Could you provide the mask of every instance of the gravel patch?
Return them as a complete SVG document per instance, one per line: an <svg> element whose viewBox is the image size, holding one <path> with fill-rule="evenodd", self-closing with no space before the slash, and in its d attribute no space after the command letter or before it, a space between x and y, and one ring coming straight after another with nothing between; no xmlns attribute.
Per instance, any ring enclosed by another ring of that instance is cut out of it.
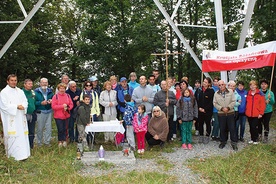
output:
<svg viewBox="0 0 276 184"><path fill-rule="evenodd" d="M177 183L184 184L188 183L191 184L200 184L209 183L209 181L205 178L199 174L194 173L192 170L187 167L186 161L194 158L199 159L203 159L208 158L214 156L228 156L235 153L232 148L229 139L227 144L224 149L218 149L219 142L211 141L207 144L197 144L198 137L193 135L193 141L195 143L192 150L183 150L180 146L175 148L173 153L168 153L162 152L160 158L166 159L174 165L172 169L165 171L161 166L156 163L156 159L146 159L136 158L136 164L132 165L117 165L113 168L106 170L102 170L92 166L87 166L82 169L79 173L84 176L99 176L117 172L119 176L127 172L133 171L133 170L150 172L157 171L161 172L177 177ZM245 142L238 142L238 152L245 148L248 144L248 140L250 139L249 128L247 123L245 137ZM276 142L276 131L271 128L269 136L269 143Z"/></svg>

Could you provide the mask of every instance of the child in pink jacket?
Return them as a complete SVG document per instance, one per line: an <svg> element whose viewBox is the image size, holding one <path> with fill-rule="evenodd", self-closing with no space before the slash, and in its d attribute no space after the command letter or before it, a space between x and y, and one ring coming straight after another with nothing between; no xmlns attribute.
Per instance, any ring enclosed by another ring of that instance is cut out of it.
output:
<svg viewBox="0 0 276 184"><path fill-rule="evenodd" d="M148 117L148 115L144 112L146 112L145 105L142 104L138 106L138 112L136 113L135 114L133 118L133 127L135 134L136 132L137 146L138 150L138 154L143 154L145 150L145 135L147 131Z"/></svg>

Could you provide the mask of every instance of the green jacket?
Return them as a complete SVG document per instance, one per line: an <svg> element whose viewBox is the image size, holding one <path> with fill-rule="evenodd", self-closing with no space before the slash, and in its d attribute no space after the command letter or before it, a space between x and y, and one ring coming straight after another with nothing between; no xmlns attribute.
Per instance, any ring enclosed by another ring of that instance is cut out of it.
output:
<svg viewBox="0 0 276 184"><path fill-rule="evenodd" d="M77 112L77 116L76 120L77 124L86 126L86 125L90 123L90 105L84 104L86 103L81 102L80 106L79 107Z"/></svg>
<svg viewBox="0 0 276 184"><path fill-rule="evenodd" d="M265 94L265 100L267 101L269 99L269 103L267 104L266 105L265 112L263 113L269 113L273 111L273 106L275 102L274 93L272 91L268 90L267 89L266 93L262 92ZM270 94L270 99L268 96L268 94Z"/></svg>
<svg viewBox="0 0 276 184"><path fill-rule="evenodd" d="M35 94L34 90L27 90L24 88L22 89L27 99L28 103L27 114L32 114L35 110L36 109L35 106Z"/></svg>

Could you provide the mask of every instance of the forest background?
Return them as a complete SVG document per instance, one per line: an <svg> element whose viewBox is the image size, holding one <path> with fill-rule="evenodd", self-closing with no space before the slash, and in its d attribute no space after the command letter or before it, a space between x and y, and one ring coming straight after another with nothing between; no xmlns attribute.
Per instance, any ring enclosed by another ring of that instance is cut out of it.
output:
<svg viewBox="0 0 276 184"><path fill-rule="evenodd" d="M153 1L146 0L46 0L42 6L1 59L0 80L0 90L6 85L6 79L9 74L16 73L20 82L29 77L36 81L41 77L47 77L51 86L55 86L60 80L61 74L68 74L71 79L81 82L93 75L97 75L100 81L106 81L111 75L128 76L130 72L135 71L138 76L151 74L153 69L159 69L162 78L165 78L165 58L161 56L152 56L151 53L165 53L165 32L169 32L168 45L169 52L178 52L182 55L169 56L169 75L176 77L178 81L184 76L188 76L192 87L195 80L201 77L200 70L171 28L166 22ZM254 12L250 25L251 33L247 38L246 43L253 45L275 40L276 32L276 21L275 16L276 2L272 0L258 0L255 5ZM174 21L182 24L215 26L215 17L214 4L209 0L190 0L182 2ZM218 49L216 29L209 29L186 27L179 27L186 40L197 55L201 59L202 50L213 50ZM225 25L237 21L245 16L240 12L243 8L243 1L231 0L222 0L223 12L223 20ZM24 17L16 0L1 0L0 7L0 20L23 20ZM270 79L271 73L271 66L259 69L239 71L236 79L248 82L252 79ZM236 50L242 25L240 22L231 26L226 27L225 34L226 51ZM1 49L18 26L17 24L0 24L0 47ZM173 12L177 0L160 0L169 14ZM27 12L31 10L37 0L21 0ZM275 78L273 78L273 90L275 93ZM209 73L212 77L221 74L217 73Z"/></svg>

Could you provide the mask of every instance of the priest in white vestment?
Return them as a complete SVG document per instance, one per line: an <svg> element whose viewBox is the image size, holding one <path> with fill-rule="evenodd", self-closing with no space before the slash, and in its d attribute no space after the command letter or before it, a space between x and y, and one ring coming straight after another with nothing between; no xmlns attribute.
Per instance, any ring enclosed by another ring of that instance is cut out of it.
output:
<svg viewBox="0 0 276 184"><path fill-rule="evenodd" d="M21 89L16 87L17 83L17 76L13 74L8 76L7 83L8 85L1 91L0 96L0 105L1 115L3 127L5 148L7 157L12 157L16 160L23 160L27 159L30 155L30 150L28 134L28 127L26 119L26 112L28 104L26 97Z"/></svg>

